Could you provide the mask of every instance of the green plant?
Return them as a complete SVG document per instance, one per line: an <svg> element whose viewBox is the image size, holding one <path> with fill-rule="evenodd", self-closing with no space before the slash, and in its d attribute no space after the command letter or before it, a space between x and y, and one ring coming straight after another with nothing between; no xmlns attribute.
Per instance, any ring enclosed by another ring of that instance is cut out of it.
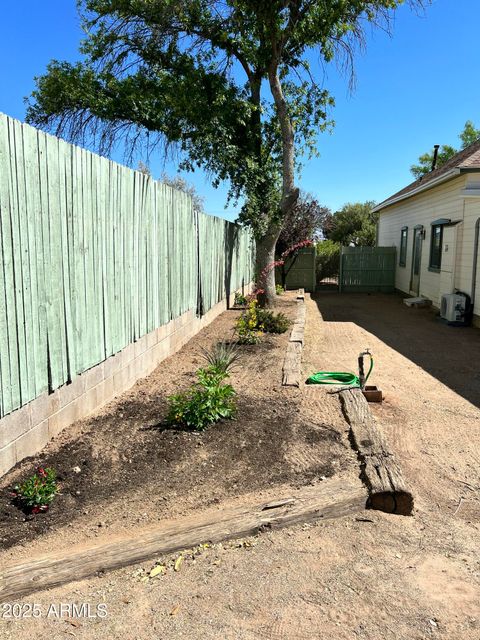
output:
<svg viewBox="0 0 480 640"><path fill-rule="evenodd" d="M233 368L240 357L240 353L235 343L230 343L223 341L216 344L209 349L202 349L202 355L208 365L208 369L213 373L226 374Z"/></svg>
<svg viewBox="0 0 480 640"><path fill-rule="evenodd" d="M222 419L232 418L235 412L235 392L231 384L221 384L229 374L216 372L210 367L197 370L198 382L186 391L169 397L169 411L166 419L168 424L182 426L199 431L203 431L210 425Z"/></svg>
<svg viewBox="0 0 480 640"><path fill-rule="evenodd" d="M338 276L340 263L340 244L331 240L324 240L316 244L316 277L318 282L326 278Z"/></svg>
<svg viewBox="0 0 480 640"><path fill-rule="evenodd" d="M276 284L276 291L277 295L282 295L285 291L284 287L282 285L278 284Z"/></svg>
<svg viewBox="0 0 480 640"><path fill-rule="evenodd" d="M234 306L246 306L247 302L247 297L244 295L238 292L235 293L234 302Z"/></svg>
<svg viewBox="0 0 480 640"><path fill-rule="evenodd" d="M258 303L256 299L251 299L247 308L237 320L236 328L236 332L238 336L238 342L241 344L256 344L259 340L258 330L261 329L258 325L258 309L257 307Z"/></svg>
<svg viewBox="0 0 480 640"><path fill-rule="evenodd" d="M257 312L257 318L258 326L261 327L264 332L269 333L281 334L287 331L291 324L291 321L282 313L275 314L271 311L267 309L259 309Z"/></svg>
<svg viewBox="0 0 480 640"><path fill-rule="evenodd" d="M291 324L291 321L282 313L275 314L271 311L267 309L257 308L257 300L251 300L246 311L240 317L237 321L236 329L239 343L244 344L256 344L259 340L259 332L274 333L285 333Z"/></svg>
<svg viewBox="0 0 480 640"><path fill-rule="evenodd" d="M56 494L58 493L55 469L39 467L36 473L28 479L22 484L15 486L14 496L18 499L21 504L33 513L37 513L41 511L47 511Z"/></svg>

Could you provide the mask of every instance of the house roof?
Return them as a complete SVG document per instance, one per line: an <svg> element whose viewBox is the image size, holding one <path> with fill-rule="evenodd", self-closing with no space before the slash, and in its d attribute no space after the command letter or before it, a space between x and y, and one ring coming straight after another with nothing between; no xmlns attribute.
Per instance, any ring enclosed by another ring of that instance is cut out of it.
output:
<svg viewBox="0 0 480 640"><path fill-rule="evenodd" d="M437 184L453 178L463 172L476 171L480 171L480 139L479 139L450 158L447 162L437 169L428 173L411 183L376 206L372 211L379 211L399 201L412 196L420 192L433 187Z"/></svg>

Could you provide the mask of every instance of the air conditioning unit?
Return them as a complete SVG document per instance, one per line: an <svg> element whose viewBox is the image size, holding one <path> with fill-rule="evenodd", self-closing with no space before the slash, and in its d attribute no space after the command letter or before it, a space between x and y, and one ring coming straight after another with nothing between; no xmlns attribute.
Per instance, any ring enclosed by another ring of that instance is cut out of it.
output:
<svg viewBox="0 0 480 640"><path fill-rule="evenodd" d="M454 292L456 293L442 295L441 301L440 316L450 324L455 324L464 325L469 324L470 298L467 294L460 292Z"/></svg>

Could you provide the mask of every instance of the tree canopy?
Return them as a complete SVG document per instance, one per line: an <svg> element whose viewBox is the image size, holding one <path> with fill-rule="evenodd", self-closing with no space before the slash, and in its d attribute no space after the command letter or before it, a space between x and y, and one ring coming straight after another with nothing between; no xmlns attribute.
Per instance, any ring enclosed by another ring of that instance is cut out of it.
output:
<svg viewBox="0 0 480 640"><path fill-rule="evenodd" d="M318 241L325 219L332 215L329 208L320 204L316 198L310 194L303 194L302 192L296 204L286 218L285 223L277 241L276 250L277 256L279 256L291 247L305 240Z"/></svg>
<svg viewBox="0 0 480 640"><path fill-rule="evenodd" d="M174 145L182 155L181 169L201 167L211 174L214 185L226 179L231 187L229 196L246 198L240 219L253 227L257 240L257 271L274 258L275 243L286 218L299 196L295 178L302 158L316 152L317 134L328 126L328 111L334 100L322 86L308 62L313 50L323 63L342 55L351 62L357 45L363 45L366 24L388 26L392 13L404 0L232 0L79 0L85 38L80 49L84 59L76 64L52 60L45 75L38 78L28 111L28 121L77 142L93 140L100 151L107 152L120 140L126 140L131 150L137 146ZM274 279L269 275L267 295L275 294ZM421 4L422 0L410 0L410 4Z"/></svg>
<svg viewBox="0 0 480 640"><path fill-rule="evenodd" d="M434 151L423 153L418 159L418 163L411 166L410 171L417 179L431 171L434 155ZM463 131L458 136L461 142L461 149L465 148L480 138L480 129L476 128L472 121L469 120L465 123ZM439 147L436 164L436 168L440 167L444 164L460 150L450 145L442 145Z"/></svg>
<svg viewBox="0 0 480 640"><path fill-rule="evenodd" d="M325 238L345 246L375 246L376 242L376 227L378 220L378 214L372 211L375 205L374 201L368 201L364 203L347 203L338 211L326 219L324 223L323 230Z"/></svg>

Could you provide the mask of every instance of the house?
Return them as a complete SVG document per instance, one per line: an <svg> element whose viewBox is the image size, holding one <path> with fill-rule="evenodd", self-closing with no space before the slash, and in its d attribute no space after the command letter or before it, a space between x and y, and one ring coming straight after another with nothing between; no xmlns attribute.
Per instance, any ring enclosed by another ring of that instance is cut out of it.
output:
<svg viewBox="0 0 480 640"><path fill-rule="evenodd" d="M397 259L395 281L396 289L412 296L423 296L431 300L434 306L439 307L442 295L459 290L472 297L474 305L474 323L480 325L480 260L477 260L480 222L480 139L452 157L447 163L423 176L376 206L374 210L379 212L377 246L397 246Z"/></svg>

